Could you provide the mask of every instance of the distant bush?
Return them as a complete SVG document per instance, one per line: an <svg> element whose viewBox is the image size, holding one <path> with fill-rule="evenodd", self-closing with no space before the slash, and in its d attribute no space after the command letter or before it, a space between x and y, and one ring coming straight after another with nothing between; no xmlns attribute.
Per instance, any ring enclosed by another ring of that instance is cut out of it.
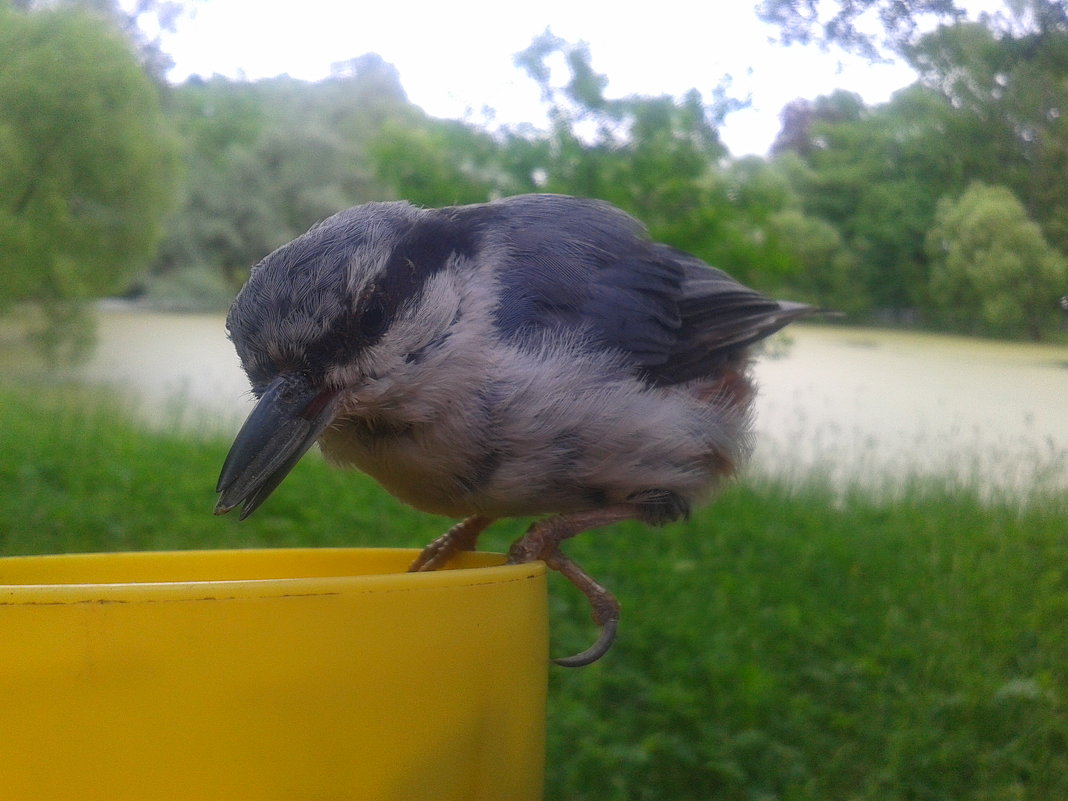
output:
<svg viewBox="0 0 1068 801"><path fill-rule="evenodd" d="M1040 339L1057 329L1061 317L1057 301L1068 281L1068 261L1047 242L1040 227L1029 218L1023 205L1008 188L975 183L958 199L946 198L939 202L934 226L928 234L926 246L932 263L929 287L933 314L957 329L970 333L983 332Z"/></svg>
<svg viewBox="0 0 1068 801"><path fill-rule="evenodd" d="M166 273L151 275L144 280L138 299L154 308L167 311L225 311L233 300L235 292L218 269L208 266L196 265L176 269Z"/></svg>

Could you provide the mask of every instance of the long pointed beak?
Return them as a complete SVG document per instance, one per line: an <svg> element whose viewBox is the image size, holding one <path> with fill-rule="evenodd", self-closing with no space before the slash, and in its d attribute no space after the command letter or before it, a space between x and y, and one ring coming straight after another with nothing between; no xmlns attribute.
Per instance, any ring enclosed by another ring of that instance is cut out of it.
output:
<svg viewBox="0 0 1068 801"><path fill-rule="evenodd" d="M221 494L214 511L218 515L224 514L243 503L240 519L244 519L260 506L331 423L338 411L339 395L338 390L314 388L304 377L287 375L278 377L269 385L239 431L223 465L216 489Z"/></svg>

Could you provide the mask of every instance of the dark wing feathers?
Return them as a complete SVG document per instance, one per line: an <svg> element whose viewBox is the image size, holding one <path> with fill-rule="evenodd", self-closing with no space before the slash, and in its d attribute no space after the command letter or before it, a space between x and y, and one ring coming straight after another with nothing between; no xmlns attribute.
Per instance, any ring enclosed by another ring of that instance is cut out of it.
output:
<svg viewBox="0 0 1068 801"><path fill-rule="evenodd" d="M654 383L667 384L677 383L713 374L725 364L736 358L744 349L769 336L795 320L813 313L815 309L809 305L772 300L724 276L713 280L701 279L685 283L680 309L684 323L669 358L662 367L646 370L646 374Z"/></svg>
<svg viewBox="0 0 1068 801"><path fill-rule="evenodd" d="M664 362L680 325L677 302L684 273L680 265L650 258L651 249L638 222L608 204L559 196L543 195L511 198L481 207L494 216L492 230L503 239L504 255L499 272L500 302L495 313L495 323L501 334L519 345L536 340L546 331L583 331L596 346L617 349L634 357L637 366Z"/></svg>
<svg viewBox="0 0 1068 801"><path fill-rule="evenodd" d="M618 349L633 355L642 366L663 363L675 342L682 324L676 299L680 290L681 276L668 265L629 259L623 259L607 265L595 273L578 303L581 318L600 345Z"/></svg>
<svg viewBox="0 0 1068 801"><path fill-rule="evenodd" d="M772 300L684 252L652 242L638 222L607 204L557 196L527 196L487 205L502 215L495 220L508 232L507 253L498 276L502 297L494 320L502 335L521 345L537 340L546 331L582 331L593 346L621 351L648 382L665 386L713 374L745 348L814 310L811 306Z"/></svg>

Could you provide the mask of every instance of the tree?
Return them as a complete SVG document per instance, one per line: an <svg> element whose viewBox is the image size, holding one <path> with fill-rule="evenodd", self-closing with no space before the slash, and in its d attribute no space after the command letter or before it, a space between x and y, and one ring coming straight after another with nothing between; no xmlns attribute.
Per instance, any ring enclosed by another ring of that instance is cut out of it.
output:
<svg viewBox="0 0 1068 801"><path fill-rule="evenodd" d="M802 214L796 190L783 170L757 157L730 160L717 132L718 123L740 104L728 97L725 81L713 90L711 101L706 103L700 92L692 90L682 97L606 96L607 78L594 71L587 46L568 43L547 32L517 57L517 61L538 84L549 107L550 132L514 137L505 145L513 163L523 164L531 184L540 190L597 197L611 202L642 219L654 238L690 252L744 280L770 289L815 298L828 288L845 295L840 274L850 264L841 239L824 223ZM561 61L567 66L567 78L561 83L549 65Z"/></svg>
<svg viewBox="0 0 1068 801"><path fill-rule="evenodd" d="M188 174L179 209L168 224L168 232L144 289L151 295L160 287L214 285L231 294L244 280L250 267L271 251L337 211L362 202L404 197L422 205L441 205L482 201L510 186L511 176L503 166L500 143L487 133L458 121L433 119L408 101L395 68L373 53L335 65L329 78L313 83L282 77L254 82L193 78L172 89L170 106L174 123L183 138Z"/></svg>
<svg viewBox="0 0 1068 801"><path fill-rule="evenodd" d="M923 240L931 225L939 196L961 190L979 155L963 146L970 139L959 127L951 105L930 90L916 86L898 92L889 103L866 108L857 96L840 91L810 103L812 110L806 125L803 116L793 113L794 130L779 139L791 143L790 151L798 153L805 168L791 172L805 212L833 224L856 259L857 278L867 298L883 312L906 313L923 299L927 284L927 259Z"/></svg>
<svg viewBox="0 0 1068 801"><path fill-rule="evenodd" d="M499 165L500 146L491 136L459 121L447 120L413 119L402 120L398 118L386 121L371 142L369 152L376 176L392 195L404 198L416 204L433 207L485 202L504 188L503 194L513 194L506 189L509 181L504 169Z"/></svg>
<svg viewBox="0 0 1068 801"><path fill-rule="evenodd" d="M781 126L780 131L770 149L771 155L776 156L786 152L794 152L803 157L809 157L816 148L825 145L814 138L814 126L821 123L831 125L859 121L864 115L866 108L860 95L843 90L835 90L832 94L818 97L813 101L802 98L797 99L784 106L779 115Z"/></svg>
<svg viewBox="0 0 1068 801"><path fill-rule="evenodd" d="M929 290L936 314L955 328L968 332L986 331L998 334L1025 335L1036 341L1055 328L1060 320L1056 301L1068 283L1068 261L1047 243L1038 225L1028 218L1025 208L1008 188L975 183L957 199L946 198L939 203L934 226L927 237L927 249L932 261Z"/></svg>
<svg viewBox="0 0 1068 801"><path fill-rule="evenodd" d="M781 292L790 292L793 299L809 301L851 316L868 310L870 300L860 283L854 255L846 248L838 231L824 220L808 215L795 208L789 208L775 213L769 220L769 230L784 252L789 271L784 276L784 288Z"/></svg>
<svg viewBox="0 0 1068 801"><path fill-rule="evenodd" d="M951 0L763 0L756 11L762 20L779 27L783 44L798 43L802 44L817 43L824 47L834 45L874 60L880 58L885 51L900 52L916 39L925 20L960 20L964 12ZM882 36L872 30L870 23L875 16L883 30Z"/></svg>
<svg viewBox="0 0 1068 801"><path fill-rule="evenodd" d="M118 0L12 0L13 7L22 11L71 11L88 13L107 23L109 27L122 33L130 43L144 71L160 86L164 86L166 73L174 65L170 56L163 51L160 33L167 31L173 32L177 21L185 12L187 0L139 0L122 3Z"/></svg>
<svg viewBox="0 0 1068 801"><path fill-rule="evenodd" d="M1068 20L1064 4L1035 0L1014 3L1015 13L979 23L966 23L943 27L922 38L908 53L924 84L947 100L960 121L959 130L967 126L976 135L961 148L981 152L974 177L1010 187L1048 236L1061 250L1068 249L1068 184L1062 179L1068 169L1068 72Z"/></svg>
<svg viewBox="0 0 1068 801"><path fill-rule="evenodd" d="M162 220L173 199L178 172L176 143L161 112L156 88L143 72L124 37L91 14L67 10L25 13L0 7L0 185L0 306L22 301L39 305L47 322L36 338L49 360L80 355L86 345L85 300L123 289L126 282L149 262L159 238Z"/></svg>
<svg viewBox="0 0 1068 801"><path fill-rule="evenodd" d="M867 291L877 307L896 310L924 305L930 265L924 237L933 225L938 198L959 195L973 180L1007 187L1022 201L1030 218L1040 224L1045 238L1064 253L1068 250L1068 137L1068 12L1063 2L1048 0L1015 0L995 15L981 15L979 22L954 21L923 34L915 24L909 36L898 40L895 50L915 67L921 80L896 94L889 103L869 108L840 92L828 98L794 101L783 110L783 127L772 152L798 154L807 168L795 183L807 212L833 223L855 255ZM914 14L923 4L906 2L890 4L879 2L842 3L835 7L852 13L864 9L899 15Z"/></svg>
<svg viewBox="0 0 1068 801"><path fill-rule="evenodd" d="M546 32L515 60L539 86L549 108L550 132L533 132L524 137L514 134L507 147L528 170L528 183L539 190L602 198L641 218L655 237L708 259L725 253L710 248L724 244L723 223L733 212L726 185L715 168L726 155L715 126L729 104L706 106L699 92L693 90L680 100L669 96L609 98L604 93L608 79L593 69L588 48L583 44L572 44ZM567 79L562 85L555 80L549 65L560 58L567 66Z"/></svg>

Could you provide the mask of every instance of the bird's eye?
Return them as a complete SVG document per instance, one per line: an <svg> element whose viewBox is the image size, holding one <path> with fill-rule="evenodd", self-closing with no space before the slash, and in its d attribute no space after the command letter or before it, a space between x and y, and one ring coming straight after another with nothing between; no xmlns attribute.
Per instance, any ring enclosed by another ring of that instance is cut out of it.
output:
<svg viewBox="0 0 1068 801"><path fill-rule="evenodd" d="M367 339L372 340L380 336L384 331L386 327L387 319L386 311L380 300L375 299L368 304L360 319L360 328L361 332Z"/></svg>

